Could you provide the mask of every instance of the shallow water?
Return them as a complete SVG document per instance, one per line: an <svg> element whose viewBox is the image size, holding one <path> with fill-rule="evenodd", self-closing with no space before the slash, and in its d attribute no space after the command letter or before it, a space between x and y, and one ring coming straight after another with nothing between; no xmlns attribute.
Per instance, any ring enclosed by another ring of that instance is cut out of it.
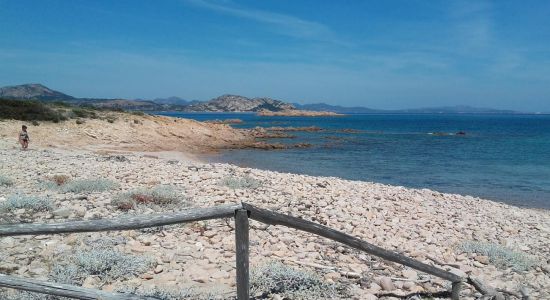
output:
<svg viewBox="0 0 550 300"><path fill-rule="evenodd" d="M316 126L326 129L320 132L287 132L298 137L293 139L270 140L270 142L297 143L312 143L312 148L271 151L257 150L237 150L227 151L214 159L243 166L286 172L323 176L334 176L348 179L370 181L416 188L427 188L445 192L476 196L522 206L550 208L550 116L546 115L353 115L339 117L259 117L253 114L205 113L162 113L166 115L203 120L239 118L245 122L233 126L243 128L281 126ZM359 132L343 132L344 129L352 129ZM455 135L462 130L466 135Z"/></svg>

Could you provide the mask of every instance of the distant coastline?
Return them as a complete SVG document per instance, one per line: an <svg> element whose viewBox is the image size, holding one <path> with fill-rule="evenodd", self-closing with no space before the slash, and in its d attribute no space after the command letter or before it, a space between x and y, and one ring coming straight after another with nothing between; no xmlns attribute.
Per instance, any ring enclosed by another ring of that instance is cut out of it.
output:
<svg viewBox="0 0 550 300"><path fill-rule="evenodd" d="M526 112L489 108L482 108L463 105L409 109L397 109L393 110L383 109L374 109L360 106L354 107L347 107L323 103L309 104L292 103L265 97L248 98L244 96L225 94L207 101L187 100L177 97L146 99L123 99L117 98L111 99L77 98L49 88L41 84L24 84L15 86L8 86L0 88L0 99L29 100L35 100L47 102L61 102L81 106L93 106L99 108L133 110L152 112L157 111L192 112L233 112L237 113L246 112L258 113L262 111L275 112L287 111L286 115L293 113L297 115L316 115L316 113L337 114L506 114L533 114L542 115L550 114L550 112Z"/></svg>

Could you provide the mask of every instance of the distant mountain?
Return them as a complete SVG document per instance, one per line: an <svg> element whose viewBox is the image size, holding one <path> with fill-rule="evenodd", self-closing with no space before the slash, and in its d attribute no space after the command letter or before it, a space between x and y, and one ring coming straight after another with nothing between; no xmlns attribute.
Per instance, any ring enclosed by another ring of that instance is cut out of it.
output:
<svg viewBox="0 0 550 300"><path fill-rule="evenodd" d="M115 99L93 99L79 98L72 102L78 105L89 105L100 108L118 109L131 110L142 110L147 111L160 110L164 110L170 107L170 105L166 105L158 104L154 102L145 100L137 100Z"/></svg>
<svg viewBox="0 0 550 300"><path fill-rule="evenodd" d="M325 103L307 104L300 105L302 104L293 103L296 109L313 111L327 111L344 114L357 113L377 113L381 110L372 109L364 107L347 107L330 105Z"/></svg>
<svg viewBox="0 0 550 300"><path fill-rule="evenodd" d="M462 105L441 107L413 109L391 110L381 110L364 107L346 107L322 103L310 104L292 104L269 98L249 98L237 95L223 95L205 102L195 100L189 101L178 97L158 98L151 100L104 99L78 98L53 90L41 84L22 84L24 85L8 86L0 88L0 98L8 99L54 101L64 101L79 105L92 105L97 107L116 108L131 110L158 111L183 111L198 112L202 111L211 112L258 112L264 110L276 112L295 109L311 111L325 111L343 114L363 113L368 114L403 114L407 113L428 114L516 114L521 113L510 110L503 110L488 108L480 108Z"/></svg>
<svg viewBox="0 0 550 300"><path fill-rule="evenodd" d="M160 104L181 105L184 106L198 104L202 103L203 102L197 100L193 100L189 101L179 97L171 96L173 97L163 98L156 98L150 101Z"/></svg>
<svg viewBox="0 0 550 300"><path fill-rule="evenodd" d="M13 99L39 100L46 101L67 101L74 100L75 98L66 94L50 89L40 84L22 84L24 85L8 86L0 88L0 98Z"/></svg>
<svg viewBox="0 0 550 300"><path fill-rule="evenodd" d="M393 111L399 113L422 113L439 114L437 113L446 114L450 114L448 113L455 114L515 114L520 112L509 110L503 110L488 108L481 108L462 105L458 105L456 106L437 107L429 108L411 109L399 110Z"/></svg>
<svg viewBox="0 0 550 300"><path fill-rule="evenodd" d="M185 108L188 111L199 111L222 112L257 112L262 110L277 111L296 109L293 105L282 101L269 98L249 98L237 95L223 95L203 103L191 105Z"/></svg>
<svg viewBox="0 0 550 300"><path fill-rule="evenodd" d="M52 89L40 84L23 84L23 85L0 87L0 98L8 99L25 100L54 101L68 102L77 105L89 105L104 108L118 108L128 110L146 110L150 111L159 110L183 110L183 106L179 106L174 104L164 104L146 100L107 99L85 98L76 98Z"/></svg>
<svg viewBox="0 0 550 300"><path fill-rule="evenodd" d="M369 114L414 114L414 113L421 114L517 114L518 112L511 110L501 110L489 108L480 108L462 105L441 107L426 108L412 109L390 110L373 109L364 107L351 107L335 106L323 103L307 104L302 105L294 103L294 106L298 109L302 110L321 111L328 111L346 114L360 113Z"/></svg>

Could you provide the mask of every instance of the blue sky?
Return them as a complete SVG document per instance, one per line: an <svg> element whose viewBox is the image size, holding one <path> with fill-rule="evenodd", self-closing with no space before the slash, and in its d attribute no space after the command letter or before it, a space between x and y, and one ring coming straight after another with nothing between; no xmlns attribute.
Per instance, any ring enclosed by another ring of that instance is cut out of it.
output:
<svg viewBox="0 0 550 300"><path fill-rule="evenodd" d="M37 82L77 97L140 98L178 96L188 99L206 100L225 93L239 94L251 97L264 96L302 103L323 102L342 105L359 105L376 108L410 108L462 104L528 111L550 111L550 1L355 1L281 0L265 1L195 0L163 1L60 1L0 0L0 86Z"/></svg>

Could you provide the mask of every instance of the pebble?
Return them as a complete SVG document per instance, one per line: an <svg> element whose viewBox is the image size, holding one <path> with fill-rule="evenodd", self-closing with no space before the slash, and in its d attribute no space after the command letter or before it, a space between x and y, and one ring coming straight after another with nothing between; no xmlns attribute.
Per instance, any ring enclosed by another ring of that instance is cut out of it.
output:
<svg viewBox="0 0 550 300"><path fill-rule="evenodd" d="M382 277L379 281L379 283L383 290L390 291L395 289L395 287L392 281L389 277Z"/></svg>

